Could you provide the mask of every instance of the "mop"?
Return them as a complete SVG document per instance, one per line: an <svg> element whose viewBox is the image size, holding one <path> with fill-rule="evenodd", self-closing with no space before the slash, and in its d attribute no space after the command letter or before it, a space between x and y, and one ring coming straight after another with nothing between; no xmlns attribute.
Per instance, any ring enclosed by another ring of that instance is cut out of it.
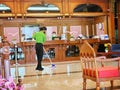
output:
<svg viewBox="0 0 120 90"><path fill-rule="evenodd" d="M55 68L56 67L55 64L53 64L51 59L44 47L43 46L44 51L46 54L50 62L52 68Z"/></svg>

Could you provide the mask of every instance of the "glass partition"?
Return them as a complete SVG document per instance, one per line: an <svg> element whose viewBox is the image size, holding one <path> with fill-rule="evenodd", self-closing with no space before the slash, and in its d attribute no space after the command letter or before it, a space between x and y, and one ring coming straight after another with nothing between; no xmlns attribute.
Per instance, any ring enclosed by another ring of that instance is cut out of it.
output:
<svg viewBox="0 0 120 90"><path fill-rule="evenodd" d="M21 27L21 42L28 41L32 41L32 37L34 33L39 31L39 25L26 25L23 27Z"/></svg>
<svg viewBox="0 0 120 90"><path fill-rule="evenodd" d="M55 5L51 4L36 4L35 5L31 5L29 8L28 6L27 13L59 13L60 12L59 8Z"/></svg>
<svg viewBox="0 0 120 90"><path fill-rule="evenodd" d="M66 57L75 57L79 56L80 51L78 46L76 45L68 45L66 48Z"/></svg>
<svg viewBox="0 0 120 90"><path fill-rule="evenodd" d="M9 55L10 60L15 60L17 57L17 60L24 60L24 54L22 48L18 47L17 46L17 50L16 52L14 47L13 47L11 48L10 49L10 57ZM14 54L18 53L17 54L17 55Z"/></svg>

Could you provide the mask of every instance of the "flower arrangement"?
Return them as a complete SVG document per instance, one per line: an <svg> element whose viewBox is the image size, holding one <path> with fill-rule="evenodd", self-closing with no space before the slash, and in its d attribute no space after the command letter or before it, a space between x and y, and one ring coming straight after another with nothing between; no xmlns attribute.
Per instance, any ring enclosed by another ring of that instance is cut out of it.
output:
<svg viewBox="0 0 120 90"><path fill-rule="evenodd" d="M7 80L3 78L1 78L0 81L0 90L16 90L16 85L12 78L9 78L9 80Z"/></svg>
<svg viewBox="0 0 120 90"><path fill-rule="evenodd" d="M105 48L105 52L109 52L108 51L111 45L111 43L108 43L104 44Z"/></svg>
<svg viewBox="0 0 120 90"><path fill-rule="evenodd" d="M72 34L70 37L70 41L74 41L74 36Z"/></svg>
<svg viewBox="0 0 120 90"><path fill-rule="evenodd" d="M15 38L13 38L12 41L13 44L16 44L17 43L17 39Z"/></svg>
<svg viewBox="0 0 120 90"><path fill-rule="evenodd" d="M9 80L3 79L5 78L0 78L0 90L24 90L23 87L23 85L21 83L21 79L18 79L18 84L16 86L15 82L14 82L12 77L10 77Z"/></svg>

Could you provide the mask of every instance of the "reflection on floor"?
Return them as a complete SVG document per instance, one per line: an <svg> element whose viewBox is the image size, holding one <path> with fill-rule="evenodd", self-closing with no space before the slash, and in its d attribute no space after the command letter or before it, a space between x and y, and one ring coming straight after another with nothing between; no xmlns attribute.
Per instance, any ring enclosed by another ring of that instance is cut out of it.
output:
<svg viewBox="0 0 120 90"><path fill-rule="evenodd" d="M21 76L22 79L24 84L24 90L82 90L82 79L81 70L80 61L75 61L73 62L67 62L55 63L55 67L51 67L51 64L47 63L43 63L44 70L42 71L37 71L35 70L36 64L23 65L19 65L15 67L16 66L11 66L11 74L15 81L17 81L16 75L17 76ZM95 82L88 80L87 83L87 90L95 90L95 86L96 86ZM110 83L108 82L102 82L101 85L101 90L112 90L109 87L110 87ZM114 88L113 90L120 90L120 81L118 80L116 81L115 82Z"/></svg>

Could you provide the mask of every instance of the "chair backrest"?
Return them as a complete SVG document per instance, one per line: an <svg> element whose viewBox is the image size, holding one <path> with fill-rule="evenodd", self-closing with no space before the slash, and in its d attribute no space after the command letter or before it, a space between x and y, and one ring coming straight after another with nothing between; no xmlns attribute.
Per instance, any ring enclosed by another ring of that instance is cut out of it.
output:
<svg viewBox="0 0 120 90"><path fill-rule="evenodd" d="M111 48L110 49L111 52L120 52L120 44L112 44ZM120 54L113 54L110 56L114 57L118 57L119 56L120 58Z"/></svg>
<svg viewBox="0 0 120 90"><path fill-rule="evenodd" d="M120 50L120 44L112 44L111 49L111 51L118 50Z"/></svg>
<svg viewBox="0 0 120 90"><path fill-rule="evenodd" d="M96 73L97 71L97 65L96 61L95 57L96 59L96 54L94 50L90 44L86 41L84 41L84 42L80 49L80 59L82 67L83 73L83 77L85 75L93 77L98 77L98 73ZM94 76L95 75L97 76Z"/></svg>

